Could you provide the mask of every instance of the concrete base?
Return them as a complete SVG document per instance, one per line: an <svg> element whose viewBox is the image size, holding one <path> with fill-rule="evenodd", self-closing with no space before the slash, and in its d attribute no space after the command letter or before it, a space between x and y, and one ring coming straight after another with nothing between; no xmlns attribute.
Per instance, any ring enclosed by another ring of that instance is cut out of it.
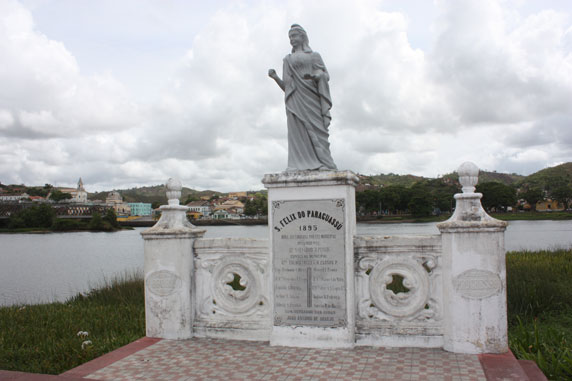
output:
<svg viewBox="0 0 572 381"><path fill-rule="evenodd" d="M300 327L290 327L274 326L271 333L270 342L270 346L292 346L308 348L320 348L324 349L335 348L350 348L354 347L354 333L353 329L343 328Z"/></svg>
<svg viewBox="0 0 572 381"><path fill-rule="evenodd" d="M389 336L368 334L368 335L358 335L356 337L356 346L367 346L386 347L403 348L407 347L424 348L442 348L444 343L443 336L422 336L418 335L414 336L397 335Z"/></svg>

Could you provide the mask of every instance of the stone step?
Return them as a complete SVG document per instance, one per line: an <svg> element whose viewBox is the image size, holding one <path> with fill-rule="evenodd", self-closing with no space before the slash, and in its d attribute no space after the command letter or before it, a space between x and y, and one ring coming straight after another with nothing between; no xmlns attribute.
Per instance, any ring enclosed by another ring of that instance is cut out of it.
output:
<svg viewBox="0 0 572 381"><path fill-rule="evenodd" d="M518 360L519 364L524 371L528 377L529 381L547 381L547 378L542 372L535 362L531 360Z"/></svg>

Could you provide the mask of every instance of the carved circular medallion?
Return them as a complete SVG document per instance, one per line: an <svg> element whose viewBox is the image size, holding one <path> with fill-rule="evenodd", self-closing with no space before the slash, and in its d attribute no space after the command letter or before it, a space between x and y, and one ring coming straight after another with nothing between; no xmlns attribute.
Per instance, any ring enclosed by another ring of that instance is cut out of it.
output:
<svg viewBox="0 0 572 381"><path fill-rule="evenodd" d="M453 282L455 290L462 296L473 299L481 299L489 297L499 293L502 287L502 283L499 276L491 271L472 269L464 272L454 278Z"/></svg>
<svg viewBox="0 0 572 381"><path fill-rule="evenodd" d="M226 258L217 265L213 271L214 288L213 292L216 304L223 309L229 312L238 314L247 312L254 307L260 300L260 287L258 278L255 275L254 264L248 260L237 256L234 256Z"/></svg>
<svg viewBox="0 0 572 381"><path fill-rule="evenodd" d="M386 314L396 317L403 317L412 315L416 313L426 305L429 295L429 289L430 283L428 274L422 265L411 259L405 258L388 258L377 264L370 273L369 280L369 288L371 300L376 307ZM402 279L402 286L408 291L395 293L386 287L395 281L396 276Z"/></svg>
<svg viewBox="0 0 572 381"><path fill-rule="evenodd" d="M174 273L170 271L166 270L159 270L161 271L156 271L148 275L145 283L148 290L154 294L161 296L167 296L173 293L181 287L181 279Z"/></svg>

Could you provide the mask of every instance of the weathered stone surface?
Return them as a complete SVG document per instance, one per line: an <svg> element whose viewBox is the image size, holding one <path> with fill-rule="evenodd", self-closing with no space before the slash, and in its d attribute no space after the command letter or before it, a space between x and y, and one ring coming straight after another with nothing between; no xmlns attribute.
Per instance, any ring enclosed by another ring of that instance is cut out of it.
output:
<svg viewBox="0 0 572 381"><path fill-rule="evenodd" d="M478 169L473 163L464 163L459 169L459 177L464 193L455 195L456 209L451 219L437 225L442 235L443 267L444 327L444 350L461 353L503 353L508 351L507 324L505 253L504 244L504 232L508 223L491 218L483 209L480 201L482 194L473 192L478 179Z"/></svg>
<svg viewBox="0 0 572 381"><path fill-rule="evenodd" d="M161 207L162 213L161 217L157 224L141 233L144 240L145 305L146 313L146 336L170 339L186 339L192 337L192 330L195 311L195 305L192 297L194 266L192 247L193 240L204 235L205 230L197 229L187 221L186 214L187 208L179 205L179 201L181 185L178 180L169 179L166 187L169 205Z"/></svg>
<svg viewBox="0 0 572 381"><path fill-rule="evenodd" d="M272 229L273 239L274 264L273 268L274 282L274 325L295 326L299 325L329 327L345 326L347 317L345 309L345 293L347 287L345 273L344 211L345 204L343 199L331 200L293 201L273 201L272 210L274 225Z"/></svg>
<svg viewBox="0 0 572 381"><path fill-rule="evenodd" d="M420 347L442 347L443 341L441 242L439 234L430 236L355 236L354 241L357 310L356 325L356 345L369 345L389 347L409 346ZM408 291L395 293L387 287L399 278Z"/></svg>
<svg viewBox="0 0 572 381"><path fill-rule="evenodd" d="M196 337L206 337L251 340L269 340L271 324L269 294L269 241L265 239L237 238L202 238L194 241L194 251L196 259L195 297L197 306L194 327Z"/></svg>
<svg viewBox="0 0 572 381"><path fill-rule="evenodd" d="M438 224L441 234L428 236L355 236L355 185L359 179L350 171L300 171L266 175L263 181L269 190L269 240L241 238L201 238L204 232L186 221L186 208L178 205L180 182L169 180L169 205L162 207L163 216L155 226L142 233L145 243L146 336L173 339L184 339L196 336L250 340L270 340L272 345L330 348L349 347L356 345L438 347L457 353L502 353L508 351L506 311L506 280L504 238L505 223L487 215L474 188L478 180L478 170L472 163L464 163L459 171L464 193L456 195L457 209L448 221Z"/></svg>
<svg viewBox="0 0 572 381"><path fill-rule="evenodd" d="M338 185L351 185L356 186L359 182L359 177L352 172L345 170L340 170L338 171L301 171L285 172L274 174L266 174L262 181L266 188L291 187L304 187L315 186Z"/></svg>
<svg viewBox="0 0 572 381"><path fill-rule="evenodd" d="M273 325L270 339L271 345L315 347L352 347L355 342L355 301L353 265L353 237L355 233L355 185L358 176L349 171L300 171L289 173L266 175L263 181L269 192L269 225L272 251L271 260L274 273L271 278L272 284ZM314 260L332 261L332 266L306 263ZM318 258L304 258L304 253L323 256ZM331 276L319 272L329 268ZM325 297L332 298L333 303L325 303ZM329 321L319 319L327 317L333 311ZM305 247L313 252L305 251ZM302 258L294 257L302 254Z"/></svg>

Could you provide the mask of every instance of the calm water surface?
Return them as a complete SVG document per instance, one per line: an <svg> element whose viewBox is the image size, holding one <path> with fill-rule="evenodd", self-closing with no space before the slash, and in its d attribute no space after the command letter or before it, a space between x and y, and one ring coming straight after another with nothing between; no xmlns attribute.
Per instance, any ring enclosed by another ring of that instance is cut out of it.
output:
<svg viewBox="0 0 572 381"><path fill-rule="evenodd" d="M110 233L91 233L87 232L39 234L0 234L0 305L47 302L55 300L62 301L79 292L85 292L107 280L129 273L141 272L143 267L143 241L139 235L143 228L133 230ZM561 247L572 247L572 221L511 221L506 232L506 250L527 249L531 250ZM358 224L357 231L359 235L400 235L439 234L435 223L411 224L402 224ZM267 238L268 230L267 226L207 226L206 237L238 237Z"/></svg>

